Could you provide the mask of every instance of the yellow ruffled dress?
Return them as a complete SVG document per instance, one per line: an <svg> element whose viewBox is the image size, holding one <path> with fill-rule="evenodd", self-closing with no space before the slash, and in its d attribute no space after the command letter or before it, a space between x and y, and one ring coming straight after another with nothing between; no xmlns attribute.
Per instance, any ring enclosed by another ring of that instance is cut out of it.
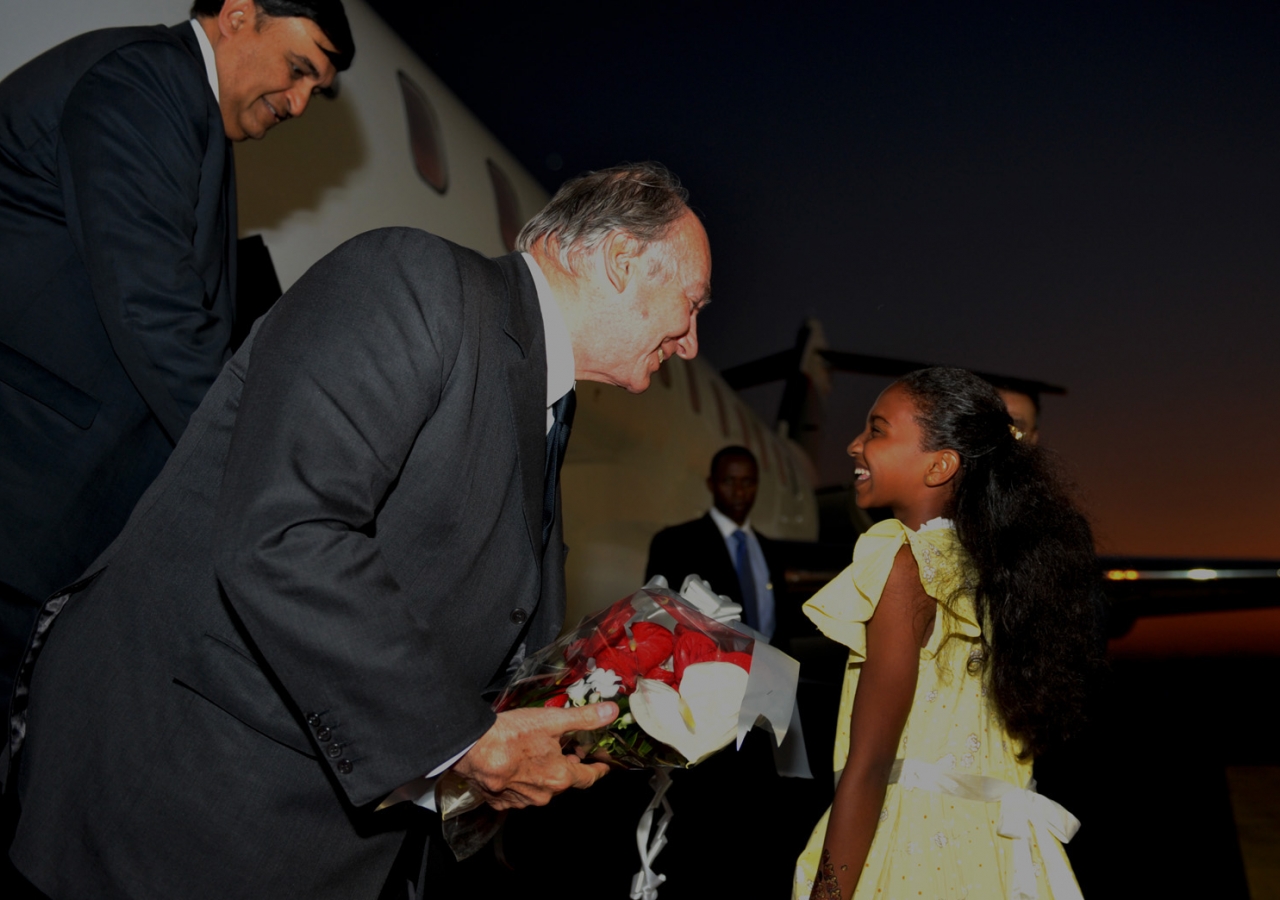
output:
<svg viewBox="0 0 1280 900"><path fill-rule="evenodd" d="M877 900L1041 898L1062 900L1081 896L1061 845L1079 825L1064 809L1025 788L1033 787L1031 762L1017 759L1017 744L1005 731L987 693L979 667L968 665L981 646L966 556L949 522L937 518L914 532L895 519L879 522L857 540L852 564L813 597L803 610L827 636L850 647L837 727L833 764L839 773L848 757L852 705L866 649L865 624L873 615L899 549L909 542L926 592L938 601L934 630L921 652L916 692L903 734L893 783L889 785L874 840L854 895L855 900ZM797 863L793 900L808 900L826 833L828 813L819 821Z"/></svg>

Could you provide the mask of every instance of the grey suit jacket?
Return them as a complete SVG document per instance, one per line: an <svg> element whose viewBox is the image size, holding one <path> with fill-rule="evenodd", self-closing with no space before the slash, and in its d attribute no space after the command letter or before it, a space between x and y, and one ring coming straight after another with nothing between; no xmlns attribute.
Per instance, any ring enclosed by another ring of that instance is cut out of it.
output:
<svg viewBox="0 0 1280 900"><path fill-rule="evenodd" d="M12 856L27 877L50 896L268 896L276 883L290 896L351 897L375 895L404 834L391 814L371 810L384 795L461 751L488 730L495 717L482 695L522 639L538 647L558 634L565 606L560 522L544 549L541 536L545 425L545 348L535 288L518 254L492 261L417 230L387 229L360 235L321 260L289 290L220 375L159 478L55 622L31 678L28 731L18 777L24 810Z"/></svg>

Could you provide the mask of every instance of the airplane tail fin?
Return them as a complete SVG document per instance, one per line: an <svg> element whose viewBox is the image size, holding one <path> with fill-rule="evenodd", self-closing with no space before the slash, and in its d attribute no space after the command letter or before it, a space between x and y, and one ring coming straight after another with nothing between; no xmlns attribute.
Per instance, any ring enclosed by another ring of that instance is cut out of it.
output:
<svg viewBox="0 0 1280 900"><path fill-rule="evenodd" d="M831 391L830 366L823 355L828 349L821 322L811 317L800 328L793 346L786 350L724 370L721 375L734 391L783 380L785 385L776 420L786 436L800 444L811 460L817 458L818 445L825 416L825 398Z"/></svg>

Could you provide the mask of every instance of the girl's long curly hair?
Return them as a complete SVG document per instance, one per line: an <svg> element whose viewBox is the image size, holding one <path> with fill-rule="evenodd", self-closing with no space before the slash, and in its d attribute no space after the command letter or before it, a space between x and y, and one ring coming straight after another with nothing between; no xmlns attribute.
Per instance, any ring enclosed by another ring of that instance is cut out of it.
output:
<svg viewBox="0 0 1280 900"><path fill-rule="evenodd" d="M1022 756L1035 756L1074 734L1083 722L1087 692L1102 667L1100 579L1091 530L1044 451L1014 436L1011 418L995 389L981 378L958 368L929 368L910 373L898 382L916 405L925 451L953 449L961 459L950 515L960 541L972 561L977 577L975 601L983 639L989 689L1008 732L1022 741Z"/></svg>

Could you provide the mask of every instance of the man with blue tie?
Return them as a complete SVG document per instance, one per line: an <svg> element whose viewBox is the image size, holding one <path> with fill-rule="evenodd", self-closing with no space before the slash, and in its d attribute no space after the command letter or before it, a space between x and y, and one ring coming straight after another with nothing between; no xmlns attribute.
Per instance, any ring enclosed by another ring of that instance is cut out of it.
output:
<svg viewBox="0 0 1280 900"><path fill-rule="evenodd" d="M785 896L797 849L792 835L803 831L793 800L794 790L777 774L770 741L760 732L752 732L739 751L717 754L687 773L679 771L670 797L677 814L672 828L678 835L659 859L659 870L668 876L672 900L704 894L708 859L723 860L715 872L716 893L728 896ZM754 531L748 519L758 491L758 465L754 454L744 446L728 446L714 454L707 483L713 499L712 508L700 518L664 529L651 542L646 579L661 573L676 591L690 573L700 575L716 591L743 605L743 620L785 651L797 624L785 596L779 544Z"/></svg>
<svg viewBox="0 0 1280 900"><path fill-rule="evenodd" d="M758 465L754 454L744 446L723 447L713 458L707 485L713 496L713 506L703 517L662 530L652 539L646 577L662 574L676 591L689 574L697 574L709 582L713 589L743 606L743 621L782 646L790 635L788 608L779 602L782 573L776 544L753 529L748 520L758 489Z"/></svg>

